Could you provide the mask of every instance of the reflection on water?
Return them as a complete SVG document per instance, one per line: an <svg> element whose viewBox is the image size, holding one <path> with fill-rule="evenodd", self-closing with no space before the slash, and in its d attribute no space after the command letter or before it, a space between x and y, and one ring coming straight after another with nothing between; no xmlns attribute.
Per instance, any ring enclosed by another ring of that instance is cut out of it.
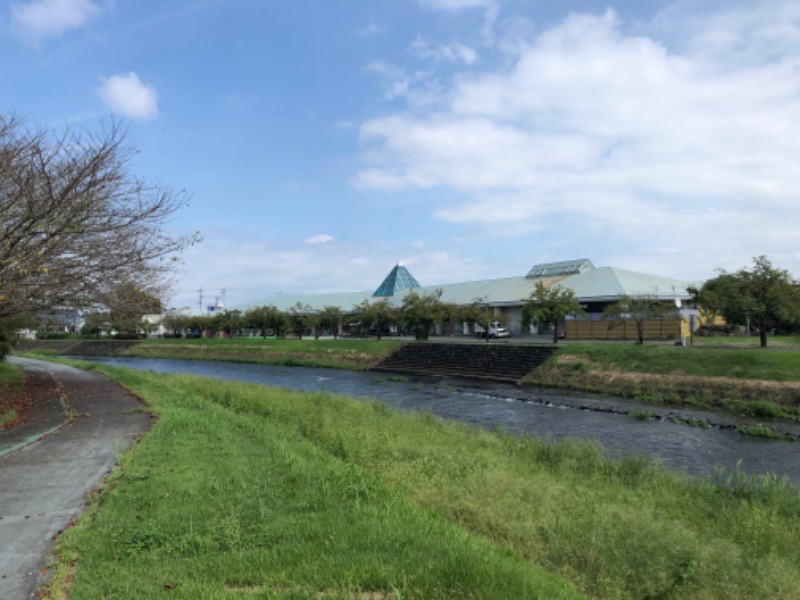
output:
<svg viewBox="0 0 800 600"><path fill-rule="evenodd" d="M118 357L80 358L84 360L96 360L115 365L156 372L194 374L227 380L242 381L306 391L324 391L359 398L375 398L397 408L432 412L445 418L488 428L499 425L512 432L555 439L570 437L595 440L613 456L636 452L660 460L666 466L694 475L712 474L716 468L734 469L738 464L742 470L754 473L772 472L788 478L795 484L800 483L800 444L746 436L736 432L677 425L669 421L636 420L630 416L568 407L578 399L590 403L593 397L550 390L527 390L505 384L449 379L443 382L424 378L392 378L382 374L322 369L219 362Z"/></svg>

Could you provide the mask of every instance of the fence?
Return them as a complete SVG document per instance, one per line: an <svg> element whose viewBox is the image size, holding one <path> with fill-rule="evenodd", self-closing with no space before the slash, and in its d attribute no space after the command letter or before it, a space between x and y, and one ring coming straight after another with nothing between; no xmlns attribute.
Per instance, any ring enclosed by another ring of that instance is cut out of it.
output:
<svg viewBox="0 0 800 600"><path fill-rule="evenodd" d="M613 339L636 340L638 336L636 322L632 320L616 323L608 321L572 320L566 322L565 334L567 339ZM663 320L648 320L643 323L644 339L677 339L683 334L682 319L665 319Z"/></svg>

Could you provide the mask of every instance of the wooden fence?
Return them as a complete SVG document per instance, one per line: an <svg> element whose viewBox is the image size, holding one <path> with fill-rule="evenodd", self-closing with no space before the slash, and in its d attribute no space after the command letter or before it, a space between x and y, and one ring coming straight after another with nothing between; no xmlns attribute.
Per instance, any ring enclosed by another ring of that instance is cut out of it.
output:
<svg viewBox="0 0 800 600"><path fill-rule="evenodd" d="M631 320L620 323L616 323L608 321L570 320L565 323L566 327L565 331L566 339L613 339L636 340L638 336L636 322ZM682 319L666 319L664 320L649 320L644 322L644 339L677 339L685 334Z"/></svg>

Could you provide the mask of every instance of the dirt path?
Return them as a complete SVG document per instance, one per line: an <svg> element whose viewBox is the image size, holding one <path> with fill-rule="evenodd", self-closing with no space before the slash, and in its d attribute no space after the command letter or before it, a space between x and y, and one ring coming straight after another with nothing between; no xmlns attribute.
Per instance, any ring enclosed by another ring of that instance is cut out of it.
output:
<svg viewBox="0 0 800 600"><path fill-rule="evenodd" d="M20 358L11 358L14 362L36 373L41 382L43 374L51 378L53 394L39 397L25 424L8 431L0 430L0 599L9 600L33 598L36 590L46 578L46 559L58 535L85 507L87 495L114 466L118 457L134 443L138 436L147 431L152 423L152 416L142 411L141 403L118 385L99 374L82 371L73 367ZM62 402L64 396L74 418L69 422Z"/></svg>

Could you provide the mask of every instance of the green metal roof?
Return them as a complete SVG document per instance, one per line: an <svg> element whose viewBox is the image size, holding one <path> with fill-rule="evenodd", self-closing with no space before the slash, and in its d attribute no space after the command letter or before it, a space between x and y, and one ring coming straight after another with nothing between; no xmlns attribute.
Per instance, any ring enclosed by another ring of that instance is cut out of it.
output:
<svg viewBox="0 0 800 600"><path fill-rule="evenodd" d="M610 267L589 267L570 275L563 274L537 277L522 276L428 286L417 286L401 289L396 286L392 296L377 296L383 285L375 292L368 291L294 296L277 296L236 308L245 311L256 306L273 305L284 311L299 303L310 306L314 310L320 310L326 306L337 306L346 311L352 311L355 306L366 300L373 302L377 297L384 297L394 306L400 306L404 297L409 293L430 294L440 289L442 293L442 301L458 304L470 304L478 300L496 306L520 306L534 290L537 282L542 281L548 286L559 285L573 290L577 298L583 302L613 301L623 295L633 296L654 294L663 299L688 299L690 295L687 290L690 282ZM570 263L580 262L584 267L588 261L566 261Z"/></svg>
<svg viewBox="0 0 800 600"><path fill-rule="evenodd" d="M677 297L684 299L691 297L687 290L690 282L610 267L602 267L593 269L564 279L559 284L573 290L578 298L584 301L597 300L595 301L614 300L623 295L632 296L653 295L665 299L673 299Z"/></svg>

